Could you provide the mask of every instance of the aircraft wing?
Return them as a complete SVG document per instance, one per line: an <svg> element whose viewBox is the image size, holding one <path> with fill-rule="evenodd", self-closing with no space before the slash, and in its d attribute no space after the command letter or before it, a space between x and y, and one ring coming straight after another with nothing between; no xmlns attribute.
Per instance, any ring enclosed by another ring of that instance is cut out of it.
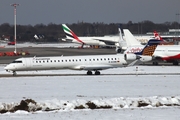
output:
<svg viewBox="0 0 180 120"><path fill-rule="evenodd" d="M127 68L128 67L141 64L142 63L144 63L140 60L138 59L134 61L129 64L128 64Z"/></svg>
<svg viewBox="0 0 180 120"><path fill-rule="evenodd" d="M115 68L113 66L109 65L77 65L79 66L75 66L70 69L77 70L102 70L111 68Z"/></svg>
<svg viewBox="0 0 180 120"><path fill-rule="evenodd" d="M109 40L105 39L107 40L103 39L101 39L93 38L93 40L97 40L103 42L108 45L115 45L115 43L118 43L114 41L107 39Z"/></svg>
<svg viewBox="0 0 180 120"><path fill-rule="evenodd" d="M71 42L73 41L73 39L63 38L62 41Z"/></svg>

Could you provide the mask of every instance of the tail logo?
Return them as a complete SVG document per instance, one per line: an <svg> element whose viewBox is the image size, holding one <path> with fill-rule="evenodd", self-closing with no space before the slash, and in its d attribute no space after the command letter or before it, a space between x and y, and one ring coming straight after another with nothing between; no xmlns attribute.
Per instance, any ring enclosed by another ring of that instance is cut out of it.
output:
<svg viewBox="0 0 180 120"><path fill-rule="evenodd" d="M64 24L62 24L62 26L67 38L74 39L78 41L79 42L84 44L84 42L79 39L77 35Z"/></svg>
<svg viewBox="0 0 180 120"><path fill-rule="evenodd" d="M142 55L152 56L157 46L158 45L151 45L153 46L149 46L145 48L144 49L142 53Z"/></svg>

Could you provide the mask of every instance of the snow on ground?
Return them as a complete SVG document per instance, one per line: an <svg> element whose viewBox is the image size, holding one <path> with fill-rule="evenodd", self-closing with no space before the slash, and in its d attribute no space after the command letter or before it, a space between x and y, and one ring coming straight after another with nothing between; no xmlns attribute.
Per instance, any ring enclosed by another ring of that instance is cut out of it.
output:
<svg viewBox="0 0 180 120"><path fill-rule="evenodd" d="M47 120L52 119L56 120L58 119L84 120L101 119L106 120L113 119L135 120L140 119L147 120L152 119L175 120L180 118L180 88L180 75L179 66L131 66L133 67L121 68L117 68L101 71L102 75L98 76L93 75L91 76L85 76L86 71L61 70L51 71L41 71L37 72L33 71L29 72L16 72L20 74L73 74L69 76L45 76L23 77L6 77L0 78L0 109L9 109L20 104L21 100L25 100L30 99L34 100L36 104L32 102L28 104L29 110L33 110L29 112L22 110L15 111L14 113L8 112L0 114L0 118L8 120L11 119L15 120L18 119L40 119ZM141 73L165 73L162 75L137 75ZM6 65L0 65L0 74L11 74L5 72L3 68ZM137 73L133 75L117 75L123 73L125 74L130 73ZM177 73L177 75L168 75L168 73ZM93 103L94 109L90 105L89 103ZM39 111L32 112L35 109L39 109ZM74 76L74 74L79 74L78 76ZM78 107L80 109L74 109Z"/></svg>

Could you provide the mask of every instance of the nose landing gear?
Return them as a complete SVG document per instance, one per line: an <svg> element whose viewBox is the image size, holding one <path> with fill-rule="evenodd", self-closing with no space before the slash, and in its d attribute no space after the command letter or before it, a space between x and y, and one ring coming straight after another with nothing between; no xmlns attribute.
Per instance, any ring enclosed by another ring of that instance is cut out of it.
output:
<svg viewBox="0 0 180 120"><path fill-rule="evenodd" d="M17 75L16 71L13 71L13 76L16 76Z"/></svg>

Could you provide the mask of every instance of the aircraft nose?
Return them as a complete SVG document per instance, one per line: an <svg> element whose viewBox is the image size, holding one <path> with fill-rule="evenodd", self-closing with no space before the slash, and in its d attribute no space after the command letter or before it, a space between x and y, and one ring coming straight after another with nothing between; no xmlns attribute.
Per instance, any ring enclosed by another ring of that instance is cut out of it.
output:
<svg viewBox="0 0 180 120"><path fill-rule="evenodd" d="M10 69L10 66L8 65L3 68L7 71L11 70Z"/></svg>
<svg viewBox="0 0 180 120"><path fill-rule="evenodd" d="M3 68L6 70L8 70L8 66L7 66Z"/></svg>

